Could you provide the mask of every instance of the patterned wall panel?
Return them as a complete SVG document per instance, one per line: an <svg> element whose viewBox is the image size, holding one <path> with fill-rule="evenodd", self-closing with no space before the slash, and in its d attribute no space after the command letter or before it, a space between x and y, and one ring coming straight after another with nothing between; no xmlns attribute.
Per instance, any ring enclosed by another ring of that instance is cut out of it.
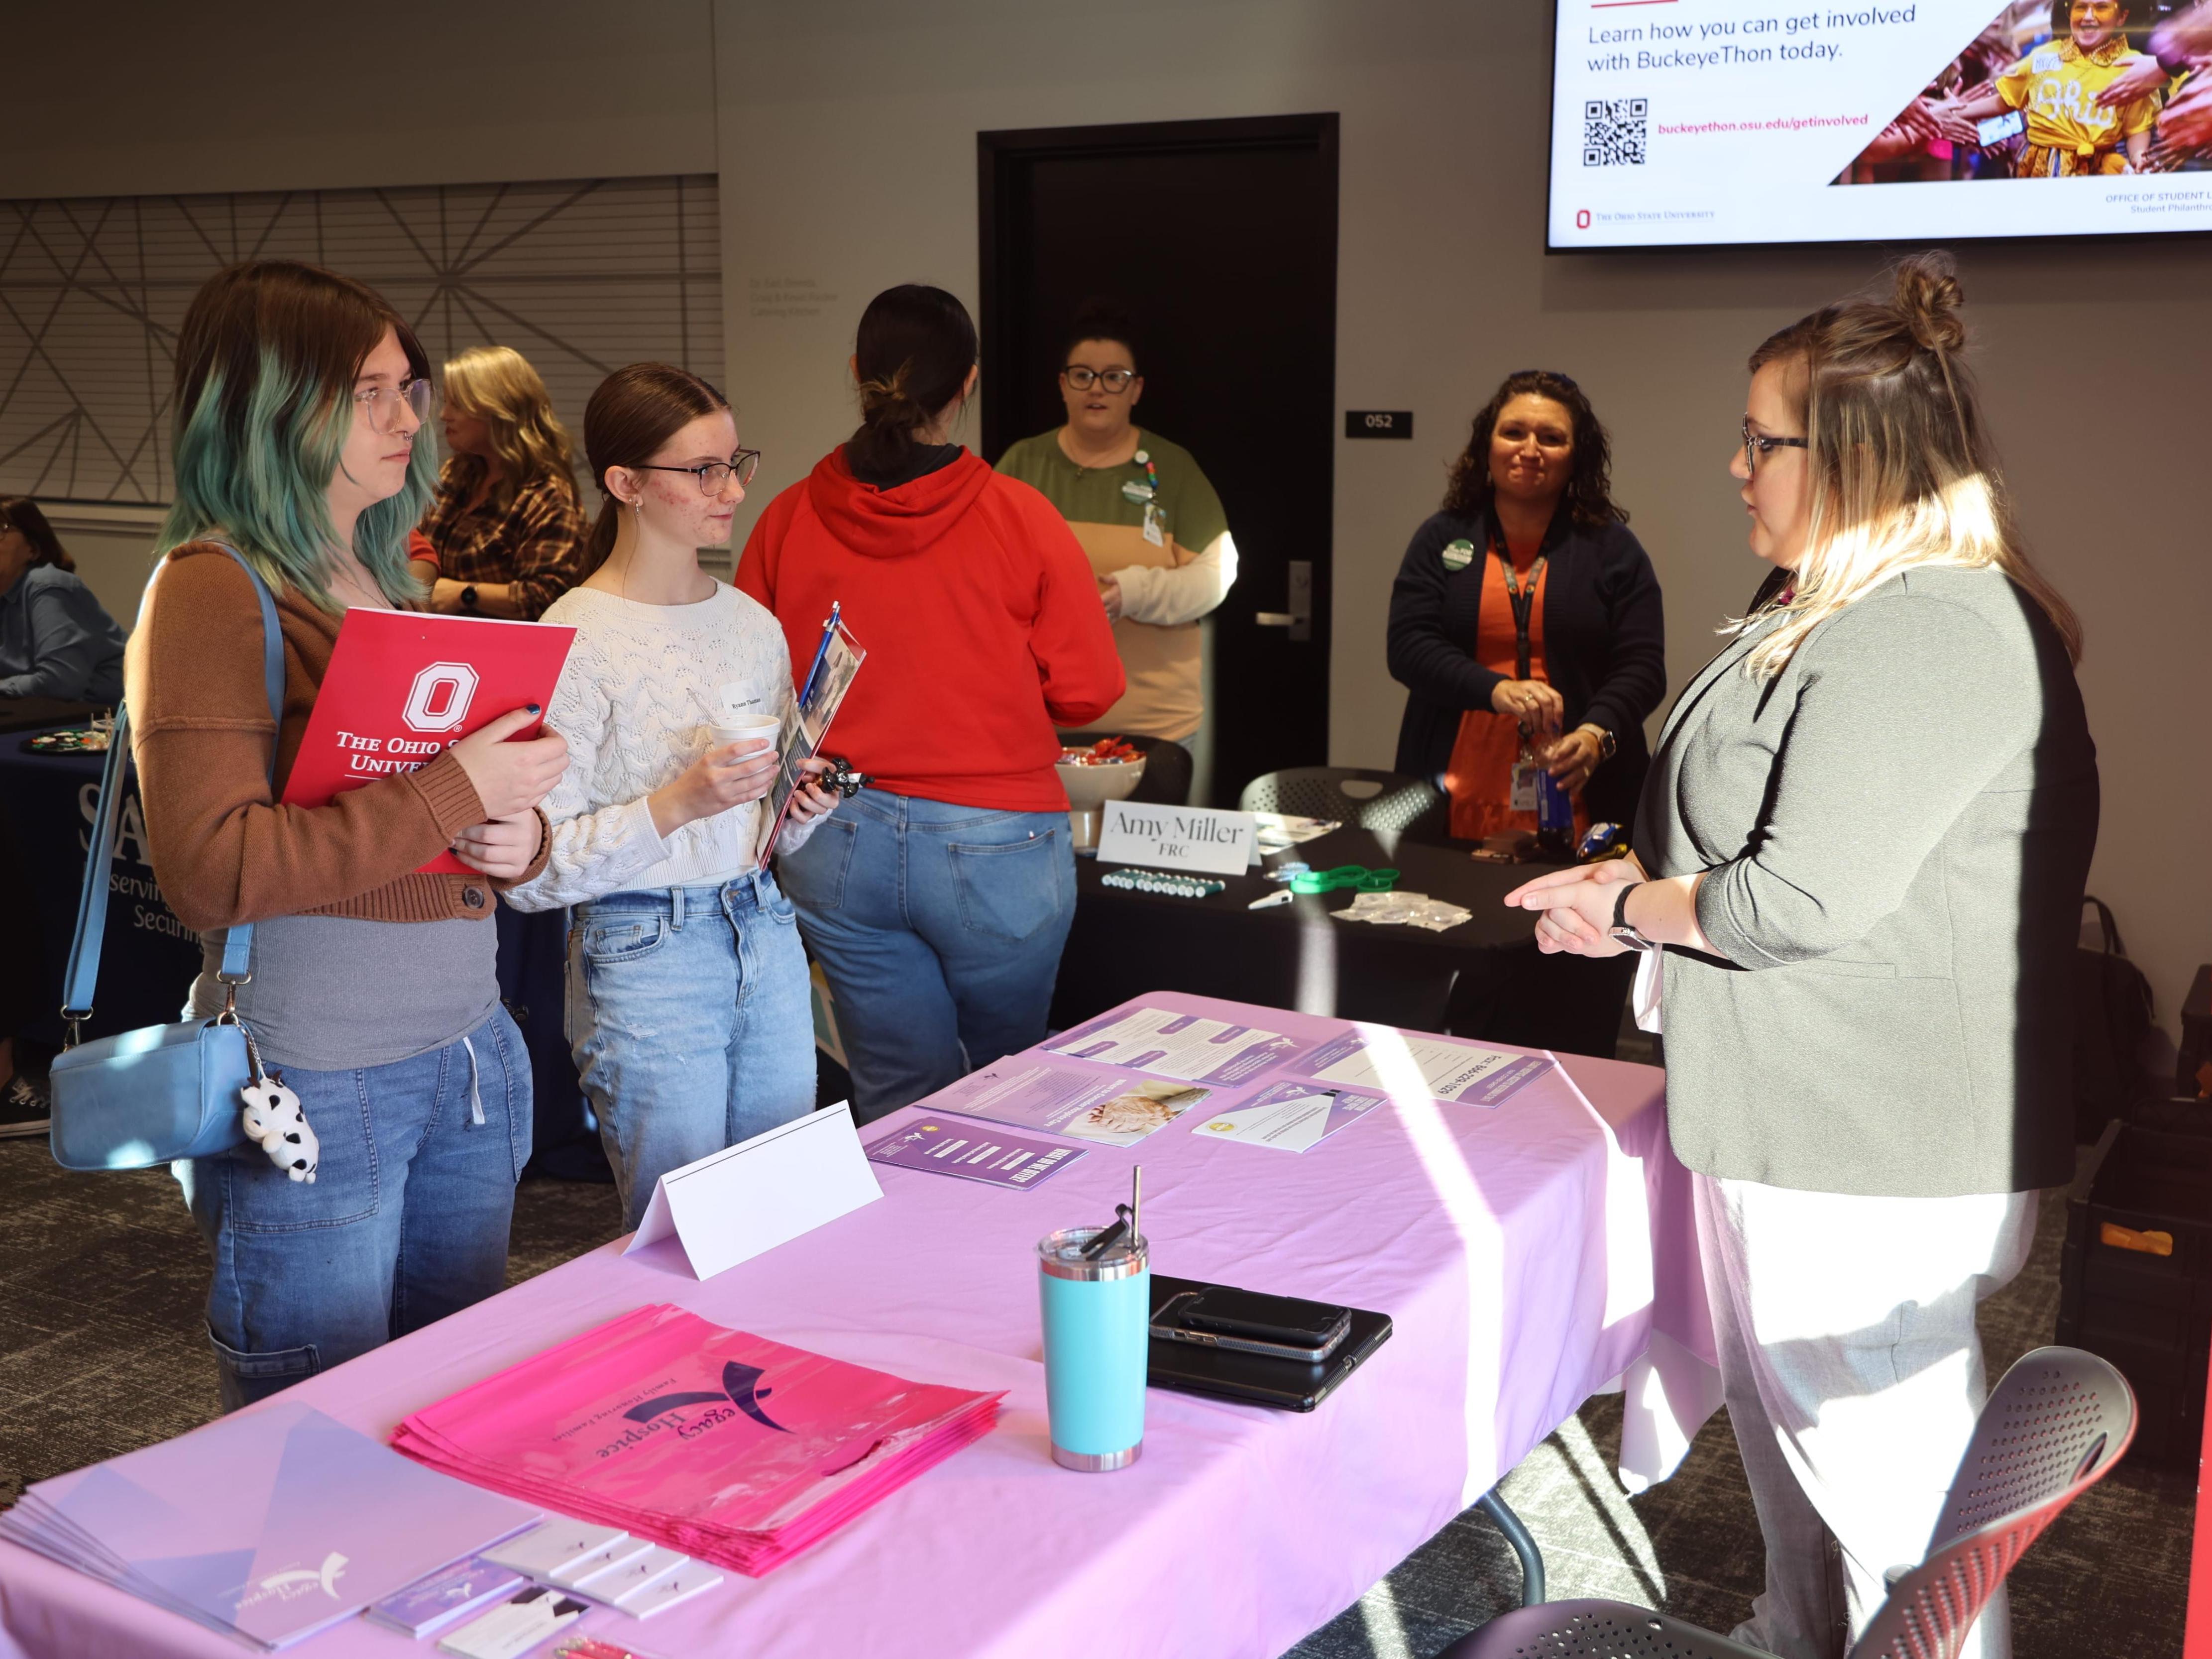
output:
<svg viewBox="0 0 2212 1659"><path fill-rule="evenodd" d="M169 404L176 329L195 289L212 272L246 258L283 256L324 264L368 282L413 322L434 363L472 344L506 343L537 365L580 449L583 404L610 368L647 357L675 362L720 383L723 368L718 207L712 175L305 192L0 202L0 493L31 493L53 501L123 505L165 503L170 496Z"/></svg>

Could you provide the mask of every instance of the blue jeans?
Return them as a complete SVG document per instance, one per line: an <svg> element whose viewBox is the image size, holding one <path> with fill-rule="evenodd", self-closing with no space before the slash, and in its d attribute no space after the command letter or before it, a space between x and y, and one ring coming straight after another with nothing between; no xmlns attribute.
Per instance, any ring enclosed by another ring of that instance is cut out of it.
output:
<svg viewBox="0 0 2212 1659"><path fill-rule="evenodd" d="M780 862L783 879L799 910L800 927L829 983L854 1082L855 1117L867 1122L947 1086L967 1073L1042 1039L1061 952L1073 915L1076 887L1067 813L994 811L869 790L862 792Z"/></svg>
<svg viewBox="0 0 2212 1659"><path fill-rule="evenodd" d="M723 884L612 894L574 909L568 959L568 1033L575 1064L597 1116L629 1227L638 1225L661 1176L812 1110L817 1088L808 972L792 908L769 874L756 872Z"/></svg>
<svg viewBox="0 0 2212 1659"><path fill-rule="evenodd" d="M316 1182L295 1183L252 1142L212 1157L171 1165L215 1258L207 1316L226 1410L255 1401L502 1290L515 1184L531 1152L532 1085L522 1035L502 1008L459 1041L405 1060L354 1071L284 1071L321 1146Z"/></svg>

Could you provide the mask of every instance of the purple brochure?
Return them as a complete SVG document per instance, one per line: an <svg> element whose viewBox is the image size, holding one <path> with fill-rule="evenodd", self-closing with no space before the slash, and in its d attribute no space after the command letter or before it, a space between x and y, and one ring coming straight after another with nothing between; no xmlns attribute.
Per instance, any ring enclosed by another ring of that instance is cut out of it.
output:
<svg viewBox="0 0 2212 1659"><path fill-rule="evenodd" d="M1279 1033L1164 1009L1141 1006L1120 1010L1074 1028L1048 1045L1051 1051L1073 1057L1188 1081L1224 1086L1249 1080L1279 1064L1304 1047L1297 1040Z"/></svg>
<svg viewBox="0 0 2212 1659"><path fill-rule="evenodd" d="M192 1432L32 1486L11 1519L9 1535L152 1601L270 1647L283 1647L493 1544L539 1517L540 1510L427 1468L310 1407L279 1402L233 1414Z"/></svg>
<svg viewBox="0 0 2212 1659"><path fill-rule="evenodd" d="M1342 1034L1317 1048L1300 1069L1300 1074L1328 1083L1377 1088L1402 1098L1418 1085L1431 1098L1492 1109L1556 1064L1549 1055L1519 1054L1443 1037L1410 1032L1382 1032L1372 1030Z"/></svg>
<svg viewBox="0 0 2212 1659"><path fill-rule="evenodd" d="M1197 1138L1237 1141L1301 1153L1383 1104L1386 1097L1377 1094L1297 1082L1274 1084L1241 1105L1194 1117L1192 1133Z"/></svg>
<svg viewBox="0 0 2212 1659"><path fill-rule="evenodd" d="M369 1621L394 1628L418 1640L445 1625L519 1589L526 1581L522 1574L479 1558L473 1558L373 1604L366 1613Z"/></svg>
<svg viewBox="0 0 2212 1659"><path fill-rule="evenodd" d="M1003 1187L1033 1188L1085 1155L1085 1151L973 1124L931 1118L916 1121L866 1149L870 1160L895 1167L925 1170Z"/></svg>
<svg viewBox="0 0 2212 1659"><path fill-rule="evenodd" d="M1211 1090L1164 1079L1133 1079L1024 1054L1008 1058L968 1076L933 1098L937 1109L1115 1146L1132 1146L1210 1097Z"/></svg>

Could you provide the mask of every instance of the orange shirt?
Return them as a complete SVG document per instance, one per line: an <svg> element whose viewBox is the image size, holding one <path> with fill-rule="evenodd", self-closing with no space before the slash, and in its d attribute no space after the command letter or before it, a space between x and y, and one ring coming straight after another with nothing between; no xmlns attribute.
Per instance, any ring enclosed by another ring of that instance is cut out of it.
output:
<svg viewBox="0 0 2212 1659"><path fill-rule="evenodd" d="M1533 832L1539 827L1535 811L1511 809L1511 774L1520 751L1520 721L1487 708L1464 711L1444 781L1450 799L1450 832L1455 839L1477 839L1519 829ZM1502 562L1493 551L1486 553L1473 656L1481 665L1510 678L1518 677L1517 635ZM1537 575L1531 605L1529 678L1548 684L1543 653L1544 599L1549 564ZM1576 833L1586 828L1586 811L1578 798L1576 802ZM1526 581L1527 570L1516 564L1516 581ZM1538 734L1538 752L1548 736Z"/></svg>

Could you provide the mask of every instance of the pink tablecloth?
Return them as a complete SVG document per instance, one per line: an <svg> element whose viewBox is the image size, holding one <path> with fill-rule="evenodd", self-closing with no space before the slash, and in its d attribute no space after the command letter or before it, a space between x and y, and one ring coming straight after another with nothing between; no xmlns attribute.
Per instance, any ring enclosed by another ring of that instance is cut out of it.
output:
<svg viewBox="0 0 2212 1659"><path fill-rule="evenodd" d="M1569 1055L1494 1110L1403 1097L1303 1155L1194 1138L1185 1118L1129 1151L1101 1147L1042 1188L1015 1193L927 1173L881 1170L885 1199L702 1284L665 1243L625 1260L611 1244L288 1394L380 1436L410 1411L636 1304L672 1301L720 1322L926 1381L1010 1390L999 1431L908 1487L813 1552L758 1581L741 1580L646 1624L601 1611L585 1623L665 1655L854 1656L1273 1656L1343 1608L1528 1453L1594 1392L1626 1374L1631 1480L1660 1479L1711 1406L1711 1340L1700 1288L1686 1176L1668 1150L1659 1072ZM1145 1223L1157 1271L1369 1307L1393 1316L1395 1337L1319 1411L1303 1416L1153 1390L1140 1462L1111 1476L1064 1472L1048 1460L1033 1243L1052 1228L1109 1218L1135 1161L1146 1166ZM237 1656L237 1644L9 1546L0 1546L0 1656ZM1164 993L1143 1001L1319 1039L1348 1029L1335 1020ZM356 1620L297 1650L323 1659L429 1650Z"/></svg>

